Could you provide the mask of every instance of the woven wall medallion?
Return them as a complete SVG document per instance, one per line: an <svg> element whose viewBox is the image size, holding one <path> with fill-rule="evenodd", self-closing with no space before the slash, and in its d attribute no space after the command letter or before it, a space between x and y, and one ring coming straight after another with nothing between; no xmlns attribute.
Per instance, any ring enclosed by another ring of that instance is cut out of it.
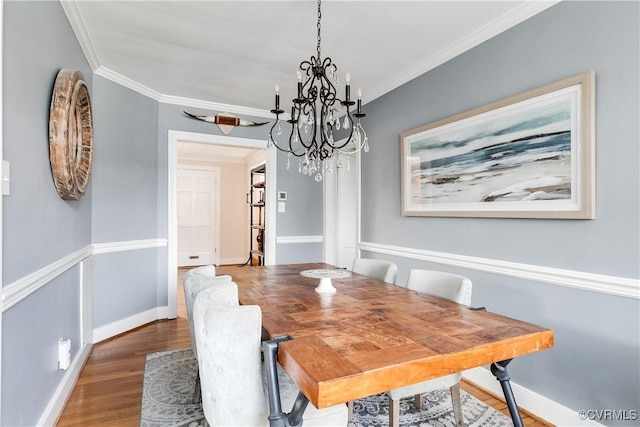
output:
<svg viewBox="0 0 640 427"><path fill-rule="evenodd" d="M93 153L93 125L90 95L81 72L67 69L61 69L56 78L51 102L49 124L49 141L51 169L55 186L61 198L68 200L79 200L85 191L89 182L92 167Z"/></svg>

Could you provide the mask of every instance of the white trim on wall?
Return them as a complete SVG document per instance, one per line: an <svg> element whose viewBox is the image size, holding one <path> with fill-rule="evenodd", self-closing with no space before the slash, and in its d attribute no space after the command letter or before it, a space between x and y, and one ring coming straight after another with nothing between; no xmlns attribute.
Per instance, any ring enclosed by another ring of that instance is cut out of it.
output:
<svg viewBox="0 0 640 427"><path fill-rule="evenodd" d="M152 239L138 240L114 242L110 242L93 244L93 254L101 254L126 251L162 247L167 247L167 239L159 239Z"/></svg>
<svg viewBox="0 0 640 427"><path fill-rule="evenodd" d="M246 257L242 257L244 258L222 258L220 261L220 265L227 265L240 264L244 264L246 261Z"/></svg>
<svg viewBox="0 0 640 427"><path fill-rule="evenodd" d="M167 239L148 239L146 240L141 240L101 243L87 246L64 257L36 271L13 282L2 288L1 301L2 299L2 311L4 312L53 280L61 274L78 264L86 263L91 256L109 253L161 247L167 246ZM81 276L80 281L84 281L86 278L81 269ZM85 289L86 292L90 292L90 289Z"/></svg>
<svg viewBox="0 0 640 427"><path fill-rule="evenodd" d="M6 311L54 279L61 274L79 263L92 254L92 246L87 246L60 259L22 278L17 280L2 288L2 312Z"/></svg>
<svg viewBox="0 0 640 427"><path fill-rule="evenodd" d="M229 113L272 119L274 118L274 114L267 110L253 108L221 103L205 101L194 99L165 95L160 95L158 101L163 103L195 108L199 108Z"/></svg>
<svg viewBox="0 0 640 427"><path fill-rule="evenodd" d="M529 1L501 16L497 17L492 21L472 34L457 42L410 68L400 75L368 91L365 103L369 102L385 94L418 76L423 74L495 36L543 11L559 2L561 0L549 0L547 1ZM141 84L127 77L101 65L84 22L75 2L61 1L62 7L80 44L83 52L95 74L150 98L161 103L191 107L258 117L273 118L271 111L265 110L166 95ZM286 120L288 115L284 114L282 118Z"/></svg>
<svg viewBox="0 0 640 427"><path fill-rule="evenodd" d="M3 57L4 59L3 52L3 14L4 0L0 4L0 188L2 187L3 155L3 116L3 102L4 98L3 93ZM3 209L3 198L1 190L0 193L0 288L4 287L2 279L3 275L3 268L2 264L3 254L3 233L2 229L3 219L2 215ZM3 327L4 297L0 297L0 306L3 308L0 311L0 367L2 366L2 334ZM1 411L2 394L0 390L0 424L2 426ZM0 384L2 384L2 369L0 368Z"/></svg>
<svg viewBox="0 0 640 427"><path fill-rule="evenodd" d="M98 327L93 330L93 335L94 343L98 343L102 341L131 330L138 327L154 321L167 317L167 307L158 307L139 313L109 324Z"/></svg>
<svg viewBox="0 0 640 427"><path fill-rule="evenodd" d="M58 420L74 387L89 356L92 348L92 344L85 344L80 349L78 353L65 373L63 378L59 384L36 425L40 426L54 426Z"/></svg>
<svg viewBox="0 0 640 427"><path fill-rule="evenodd" d="M290 244L311 243L322 243L324 240L324 236L320 235L310 235L306 236L280 236L276 237L276 244Z"/></svg>
<svg viewBox="0 0 640 427"><path fill-rule="evenodd" d="M359 250L437 263L519 278L590 291L636 299L640 299L640 280L555 268L455 254L402 247L366 242L360 242Z"/></svg>
<svg viewBox="0 0 640 427"><path fill-rule="evenodd" d="M549 1L529 1L501 16L496 17L493 21L482 27L473 33L451 45L447 46L442 50L434 55L423 60L414 66L407 69L403 73L375 88L368 90L366 97L363 101L367 103L385 94L415 78L431 70L461 54L477 46L495 36L543 11L559 2L561 0L551 0Z"/></svg>
<svg viewBox="0 0 640 427"><path fill-rule="evenodd" d="M65 13L83 52L87 61L94 72L100 68L100 62L92 43L81 14L75 1L60 1L60 5Z"/></svg>

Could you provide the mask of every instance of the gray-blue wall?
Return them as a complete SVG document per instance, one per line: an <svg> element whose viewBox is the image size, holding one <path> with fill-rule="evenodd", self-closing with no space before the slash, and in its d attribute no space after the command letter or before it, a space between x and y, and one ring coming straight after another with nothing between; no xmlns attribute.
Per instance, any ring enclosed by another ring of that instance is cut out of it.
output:
<svg viewBox="0 0 640 427"><path fill-rule="evenodd" d="M288 154L278 151L277 174L277 191L287 192L286 209L284 213L277 213L277 233L278 237L313 236L323 236L323 183L315 181L313 176L302 175L299 171L299 159L293 156L288 159ZM308 242L296 243L281 243L277 245L277 264L312 262L323 262L323 242ZM288 126L283 126L283 136L288 137L290 130Z"/></svg>
<svg viewBox="0 0 640 427"><path fill-rule="evenodd" d="M3 236L2 282L5 286L89 245L91 241L92 183L80 201L64 201L57 195L51 174L48 143L49 108L55 78L60 68L69 68L81 71L91 93L92 73L59 2L4 2L3 91L4 157L11 165L11 195L3 198ZM72 358L77 352L80 339L79 310L79 269L75 267L62 274L26 299L3 312L2 327L2 380L1 425L35 425L65 373L57 368L57 341L63 337L72 339Z"/></svg>
<svg viewBox="0 0 640 427"><path fill-rule="evenodd" d="M186 118L182 111L205 114L215 114L208 110L163 104L92 73L59 2L5 2L3 13L4 158L11 164L11 195L3 198L3 286L12 285L79 252L91 254L91 244L106 245L122 242L150 241L167 238L167 131L172 130L219 134L217 126ZM60 338L71 338L71 359L78 357L81 341L80 260L73 259L66 270L2 313L2 378L1 425L36 425L66 373L57 368L57 343ZM80 201L64 201L57 195L51 175L48 144L49 108L54 81L60 67L81 70L92 95L94 126L94 155L92 175L87 192ZM104 327L167 305L166 247L94 253L92 260L93 328ZM296 212L316 219L290 227L285 219L282 226L292 235L322 234L321 210L315 208L321 202L322 186L308 179L309 192L297 183ZM268 126L257 128L236 128L231 136L267 140ZM313 260L322 260L316 245L297 249L297 254ZM297 174L278 177L286 188L288 180L298 181Z"/></svg>
<svg viewBox="0 0 640 427"><path fill-rule="evenodd" d="M367 105L366 125L373 150L363 157L362 241L638 279L639 155L639 11L637 2L563 2ZM3 198L3 287L13 283L92 244L167 238L167 130L219 133L216 126L184 118L182 110L203 114L209 111L159 103L92 74L59 2L4 2L4 158L11 163L11 195ZM596 71L597 219L593 221L500 219L413 218L400 216L399 132L588 70ZM474 305L554 328L557 343L553 349L516 360L510 367L516 382L573 409L637 409L640 398L638 300L480 272L390 257L400 266L399 282L405 281L408 268L425 267L457 271L474 279ZM64 375L56 368L58 338L72 338L72 357L77 356L80 339L79 266L74 266L2 314L2 425L35 425ZM92 95L95 127L94 170L87 194L78 202L61 201L54 188L48 158L48 112L55 75L60 67L82 70ZM167 304L166 247L94 255L94 328ZM287 172L285 155L278 154L277 189L288 192L287 212L277 217L277 236L316 236L322 234L322 186L309 178L300 180L295 161ZM279 244L276 258L279 263L321 260L321 244ZM266 127L234 130L232 136L266 139Z"/></svg>
<svg viewBox="0 0 640 427"><path fill-rule="evenodd" d="M639 2L562 2L366 105L366 123L372 149L362 160L362 241L395 246L635 279L639 278L639 196L639 63ZM597 220L558 220L401 217L400 182L400 134L401 132L590 70L596 72L596 184ZM399 282L405 282L409 268L434 268L457 272L472 278L474 285L473 305L553 328L555 335L554 349L516 359L510 368L515 382L572 409L639 409L640 395L639 300L480 272L366 252L364 256L387 258L399 263Z"/></svg>
<svg viewBox="0 0 640 427"><path fill-rule="evenodd" d="M4 197L3 218L3 239L13 244L3 250L3 284L10 283L90 243L91 223L91 185L80 201L65 201L58 196L53 182L49 159L49 110L55 77L61 68L81 70L91 93L93 75L59 4L52 2L5 2L4 37L4 116L4 158L11 164L11 196Z"/></svg>
<svg viewBox="0 0 640 427"><path fill-rule="evenodd" d="M158 102L99 76L94 76L94 135L95 139L93 176L92 243L111 243L153 239L157 239L157 175L158 163L157 154ZM161 286L156 277L158 248L148 248L115 253L96 254L93 259L93 328L110 324L156 307L156 293Z"/></svg>

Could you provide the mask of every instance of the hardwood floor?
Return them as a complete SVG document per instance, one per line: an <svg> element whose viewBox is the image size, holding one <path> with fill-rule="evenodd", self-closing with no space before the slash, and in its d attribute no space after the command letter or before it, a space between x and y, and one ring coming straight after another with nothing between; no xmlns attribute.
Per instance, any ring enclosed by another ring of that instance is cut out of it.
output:
<svg viewBox="0 0 640 427"><path fill-rule="evenodd" d="M140 423L141 394L146 354L156 352L190 347L190 342L183 291L181 286L185 268L178 271L178 319L156 321L121 335L94 345L90 356L56 425L63 427L69 426L78 427L99 426L138 427ZM509 416L506 404L499 398L463 380L461 388L486 403ZM524 425L528 427L552 426L521 411Z"/></svg>

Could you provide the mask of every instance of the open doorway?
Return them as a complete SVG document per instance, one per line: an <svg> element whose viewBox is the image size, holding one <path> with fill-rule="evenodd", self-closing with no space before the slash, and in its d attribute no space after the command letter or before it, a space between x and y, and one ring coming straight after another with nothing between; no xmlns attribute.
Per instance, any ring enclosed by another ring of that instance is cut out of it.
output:
<svg viewBox="0 0 640 427"><path fill-rule="evenodd" d="M225 136L174 131L169 131L168 146L168 238L167 246L168 300L168 319L177 317L178 295L183 293L178 287L178 275L184 273L184 267L179 271L178 266L184 263L184 259L179 262L180 241L178 229L179 225L179 169L198 168L219 168L218 217L212 222L219 221L217 240L213 245L218 257L216 258L220 264L241 264L245 262L248 251L248 220L242 221L248 215L232 215L234 224L225 224L225 201L234 197L237 209L238 199L245 214L249 211L246 202L249 171L258 164L266 164L267 170L273 171L264 195L268 198L275 193L276 153L272 150L266 150L266 141ZM265 228L265 264L272 264L275 256L275 211L274 204L267 204L266 218L268 222ZM234 246L231 251L225 251L225 238ZM201 203L216 210L215 203ZM191 256L199 256L196 249ZM225 237L225 231L231 231L230 238L228 232ZM193 198L189 196L190 201L198 198Z"/></svg>

